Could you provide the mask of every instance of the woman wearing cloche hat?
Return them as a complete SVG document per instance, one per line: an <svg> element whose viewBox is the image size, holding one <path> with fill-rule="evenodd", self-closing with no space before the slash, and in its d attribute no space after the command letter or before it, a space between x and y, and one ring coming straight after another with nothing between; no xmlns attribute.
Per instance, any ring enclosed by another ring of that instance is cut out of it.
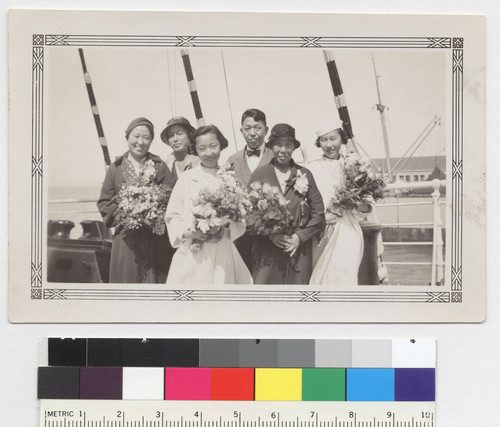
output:
<svg viewBox="0 0 500 427"><path fill-rule="evenodd" d="M252 273L255 284L308 284L312 270L312 238L319 233L324 223L324 208L321 196L311 172L307 169L296 164L292 158L293 151L300 146L300 142L295 138L295 129L284 122L273 127L266 146L271 149L274 157L269 164L257 168L251 176L249 184L259 181L278 188L288 202L287 208L292 218L290 232L268 236L256 236L255 242L252 249Z"/></svg>
<svg viewBox="0 0 500 427"><path fill-rule="evenodd" d="M192 150L193 140L193 136L195 129L185 117L178 116L170 119L161 134L161 140L172 148L172 153L169 154L165 162L177 180L181 173L194 167L200 164L200 160Z"/></svg>
<svg viewBox="0 0 500 427"><path fill-rule="evenodd" d="M310 284L322 284L356 286L359 266L363 255L363 235L357 217L357 213L353 211L344 211L340 217L332 213L326 213L326 225L325 234L319 243L315 241L313 245L313 272L311 277ZM346 154L346 145L347 141L343 128L342 120L329 120L320 124L316 132L317 138L315 142L316 146L321 148L323 154L322 158L308 165L316 180L326 208L338 188L342 185L343 177L343 160Z"/></svg>
<svg viewBox="0 0 500 427"><path fill-rule="evenodd" d="M97 205L106 226L110 228L115 227L111 256L109 278L109 283L165 283L171 259L173 254L166 235L158 235L147 229L126 229L118 220L116 215L118 207L117 196L125 185L137 183L138 179L148 173L151 179L157 184L172 188L174 183L174 177L164 162L157 156L148 152L154 137L154 128L152 123L143 116L132 121L125 131L125 137L129 150L116 159L108 168Z"/></svg>

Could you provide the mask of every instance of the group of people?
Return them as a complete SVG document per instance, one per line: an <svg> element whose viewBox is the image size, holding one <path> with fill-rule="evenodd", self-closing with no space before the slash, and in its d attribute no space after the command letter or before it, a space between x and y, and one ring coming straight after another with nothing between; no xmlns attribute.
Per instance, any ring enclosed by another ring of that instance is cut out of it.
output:
<svg viewBox="0 0 500 427"><path fill-rule="evenodd" d="M228 145L228 141L215 125L200 126L197 130L183 117L173 117L161 133L161 140L173 149L165 162L149 151L154 135L154 125L148 120L142 117L131 122L125 132L128 150L116 159L108 169L98 202L98 208L106 225L115 229L111 254L110 283L165 283L174 285L231 284L308 284L357 285L357 275L363 252L363 238L356 213L352 211L341 217L325 212L325 207L342 179L342 146L347 143L341 121L332 120L323 123L317 130L316 144L323 152L322 158L303 167L293 160L292 153L300 146L293 127L284 123L276 124L269 133L265 114L257 109L247 109L242 116L240 129L247 146L229 157L228 162L242 185L246 188L256 181L276 187L287 201L286 207L292 219L287 232L265 236L246 233L245 221L229 222L217 239L193 227L193 206L202 188L217 180L220 154ZM172 188L165 215L167 231L164 235L156 235L146 230L128 230L118 225L115 214L118 207L116 196L122 186L133 181L141 172L141 164L150 159L156 171L154 181ZM191 245L193 241L203 242L199 251L192 251Z"/></svg>

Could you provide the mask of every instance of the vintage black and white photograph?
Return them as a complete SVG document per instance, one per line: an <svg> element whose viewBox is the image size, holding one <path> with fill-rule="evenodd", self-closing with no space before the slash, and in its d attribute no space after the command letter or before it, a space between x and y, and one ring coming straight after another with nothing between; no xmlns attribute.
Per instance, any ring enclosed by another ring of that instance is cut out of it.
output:
<svg viewBox="0 0 500 427"><path fill-rule="evenodd" d="M442 123L446 114L446 52L430 50L421 53L321 50L291 52L286 50L120 49L73 48L49 51L49 91L50 171L48 186L48 282L165 283L175 285L210 284L314 284L355 287L359 285L443 285L446 226L446 128ZM97 236L110 245L94 248Z"/></svg>
<svg viewBox="0 0 500 427"><path fill-rule="evenodd" d="M109 35L83 25L93 14L83 14L77 28L51 29L52 15L44 13L39 32L27 25L38 13L10 17L26 25L10 28L23 36L11 40L10 53L20 74L11 75L11 129L18 117L32 115L22 147L10 140L10 162L19 157L33 171L18 182L23 191L10 198L11 211L26 206L21 216L11 217L10 230L22 229L24 241L10 248L10 262L20 267L10 277L11 320L18 321L352 321L450 321L481 320L484 313L484 61L481 19L461 17L467 28L447 18L406 17L402 30L394 16L384 18L392 35L382 34L376 18L350 16L349 34L343 26L337 35L331 29L340 16L293 16L308 31L298 34L286 25L288 16L275 15L254 33L246 16L233 16L242 26L232 34L222 34L203 24L203 14L163 14L168 26L160 27L156 19L150 31L124 33L123 14L108 14ZM200 24L187 35L178 25L189 18ZM212 13L211 18L220 23L229 16ZM78 21L77 13L66 13L70 23ZM25 304L39 308L28 314L22 308ZM134 303L137 310L129 316L126 308ZM474 259L465 259L464 251L477 254ZM463 242L475 238L474 250Z"/></svg>

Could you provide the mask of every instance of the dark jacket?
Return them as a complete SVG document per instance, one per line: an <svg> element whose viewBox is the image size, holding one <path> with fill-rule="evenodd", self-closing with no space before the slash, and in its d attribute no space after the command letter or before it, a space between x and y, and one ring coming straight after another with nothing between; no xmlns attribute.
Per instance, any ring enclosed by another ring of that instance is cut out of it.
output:
<svg viewBox="0 0 500 427"><path fill-rule="evenodd" d="M249 181L252 173L248 166L246 153L246 147L245 149L238 151L230 156L228 159L228 163L231 164L237 176L240 180L244 186L248 186ZM271 150L262 145L263 152L260 161L256 170L260 167L268 164L273 159L273 155Z"/></svg>
<svg viewBox="0 0 500 427"><path fill-rule="evenodd" d="M108 168L97 205L106 226L111 227L116 227L112 246L109 279L110 283L165 283L173 254L173 250L170 245L167 234L159 236L147 230L126 230L117 225L115 215L118 206L115 197L126 182L124 176L122 162L127 153L116 159ZM158 156L148 153L148 159L152 160L157 171L154 181L158 184L164 184L172 188L174 184L174 177L166 165Z"/></svg>
<svg viewBox="0 0 500 427"><path fill-rule="evenodd" d="M97 204L100 213L106 226L110 228L116 226L115 213L118 206L114 198L119 192L121 188L125 183L122 165L123 159L129 154L127 152L120 156L109 166L102 186L100 195ZM175 178L166 165L158 156L148 153L148 159L153 160L157 173L155 179L156 184L164 184L172 188L175 182Z"/></svg>
<svg viewBox="0 0 500 427"><path fill-rule="evenodd" d="M296 254L292 258L275 245L268 237L260 236L255 241L252 253L254 283L269 284L308 284L312 270L312 242L311 238L320 232L325 222L324 213L324 207L322 199L311 172L307 169L296 164L292 161L291 173L284 192L284 196L289 202L287 208L294 219L291 234L295 234L299 237L301 242ZM275 171L273 159L269 164L256 169L251 176L249 183L260 181L281 189ZM298 169L306 175L309 185L307 193L303 196L293 189ZM304 210L301 204L304 200L309 208ZM306 217L301 217L305 210Z"/></svg>

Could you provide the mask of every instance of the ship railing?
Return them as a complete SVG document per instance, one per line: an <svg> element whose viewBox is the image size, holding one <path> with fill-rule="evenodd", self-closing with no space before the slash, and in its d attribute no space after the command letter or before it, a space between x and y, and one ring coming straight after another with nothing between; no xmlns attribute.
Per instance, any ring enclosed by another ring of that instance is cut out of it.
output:
<svg viewBox="0 0 500 427"><path fill-rule="evenodd" d="M78 204L91 203L96 204L97 200L96 198L68 198L64 199L52 199L48 201L48 205L65 205L72 204L70 205ZM57 212L58 215L64 214L68 215L69 214L92 214L93 216L100 217L100 215L95 206L94 208L85 210L85 209L68 210L58 209L52 212ZM51 212L49 208L49 213Z"/></svg>
<svg viewBox="0 0 500 427"><path fill-rule="evenodd" d="M431 286L437 286L444 285L444 273L445 265L443 252L444 244L442 235L443 223L441 215L441 207L447 203L441 199L441 189L446 187L446 180L435 179L431 181L422 181L414 182L398 181L388 184L386 188L397 196L407 190L431 190L432 201L410 201L391 203L383 203L376 206L379 208L391 207L412 206L433 205L433 222L408 222L382 223L382 227L427 227L432 226L433 232L433 241L391 242L384 241L384 246L398 245L403 246L407 245L426 246L432 245L432 260L429 262L418 262L410 261L390 262L383 261L386 266L396 265L417 266L431 266Z"/></svg>
<svg viewBox="0 0 500 427"><path fill-rule="evenodd" d="M402 261L383 261L386 266L396 265L407 266L431 266L431 278L430 285L435 286L444 285L444 270L445 266L443 254L444 245L442 235L443 224L442 220L440 206L445 205L445 201L441 200L441 194L440 190L446 186L446 181L436 179L432 181L404 182L398 181L387 185L387 190L396 194L397 196L405 191L418 189L431 191L432 201L419 201L388 203L378 203L377 208L409 206L433 205L433 222L408 222L382 223L382 227L428 227L432 226L433 232L433 237L432 241L393 242L384 241L383 246L403 246L407 245L422 246L428 246L432 245L432 261L428 262ZM74 198L70 199L49 200L50 205L60 205L86 203L96 203L96 198ZM58 215L79 214L88 214L97 215L95 208L91 210L57 210Z"/></svg>

